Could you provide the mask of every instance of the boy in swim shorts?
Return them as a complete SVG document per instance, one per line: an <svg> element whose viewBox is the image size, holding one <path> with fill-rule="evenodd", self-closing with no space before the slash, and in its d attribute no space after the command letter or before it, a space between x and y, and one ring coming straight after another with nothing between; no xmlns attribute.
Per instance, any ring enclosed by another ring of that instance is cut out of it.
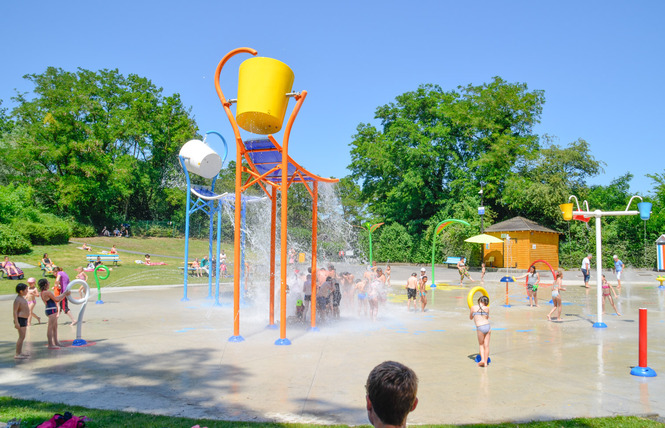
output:
<svg viewBox="0 0 665 428"><path fill-rule="evenodd" d="M16 345L16 352L14 358L17 359L26 359L29 355L22 353L22 347L26 335L26 331L30 314L30 309L27 301L25 298L28 293L28 286L23 283L19 283L16 287L17 296L15 299L13 306L13 315L15 328L18 330L18 339Z"/></svg>
<svg viewBox="0 0 665 428"><path fill-rule="evenodd" d="M417 305L416 301L418 284L417 273L412 273L411 277L407 281L406 289L407 291L407 311L411 310L410 309L411 302L413 299L414 310L417 310Z"/></svg>

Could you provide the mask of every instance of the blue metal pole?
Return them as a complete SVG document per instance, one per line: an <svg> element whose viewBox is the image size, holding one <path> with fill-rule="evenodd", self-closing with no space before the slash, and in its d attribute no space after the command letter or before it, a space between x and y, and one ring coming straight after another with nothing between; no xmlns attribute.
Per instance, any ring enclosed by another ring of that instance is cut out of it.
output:
<svg viewBox="0 0 665 428"><path fill-rule="evenodd" d="M214 225L214 201L207 201L209 218L209 243L208 264L211 262L213 253L213 247ZM209 287L207 299L212 299L212 277L211 272L210 265L208 265L208 276ZM214 189L214 178L212 188Z"/></svg>
<svg viewBox="0 0 665 428"><path fill-rule="evenodd" d="M217 231L216 252L217 258L221 253L221 231L222 217L223 205L221 199L217 203ZM221 260L217 260L215 264L216 287L215 298L215 306L221 306L219 299L220 275L220 268Z"/></svg>
<svg viewBox="0 0 665 428"><path fill-rule="evenodd" d="M180 162L185 174L187 186L186 193L186 213L185 236L185 243L184 266L183 273L184 271L184 293L183 297L180 301L189 301L187 294L188 268L188 246L189 234L190 220L191 188L191 184L189 174L184 162L184 158L180 155L179 157Z"/></svg>

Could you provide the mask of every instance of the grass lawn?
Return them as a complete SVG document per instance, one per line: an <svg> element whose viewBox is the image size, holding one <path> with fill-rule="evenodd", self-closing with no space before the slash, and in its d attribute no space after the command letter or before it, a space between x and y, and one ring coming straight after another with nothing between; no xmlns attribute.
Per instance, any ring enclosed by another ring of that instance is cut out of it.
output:
<svg viewBox="0 0 665 428"><path fill-rule="evenodd" d="M99 254L110 249L115 244L121 260L118 266L110 266L112 271L108 279L101 281L102 287L113 286L166 285L183 283L183 272L177 268L183 266L184 247L185 241L180 238L128 238L95 237L91 238L71 238L75 242L84 242L92 247L91 253L77 248L82 244L70 243L66 245L48 246L34 246L32 252L28 254L11 256L10 261L28 263L36 268L23 269L26 280L28 277L43 278L39 265L44 253L48 253L50 259L57 265L62 267L72 280L76 275L74 268L87 265L86 254ZM196 257L200 258L208 254L208 240L190 239L189 244L190 261ZM0 283L0 295L14 294L16 283L25 281L3 280ZM150 254L152 262L166 262L164 266L147 266L135 263L134 260L143 260L145 254ZM227 256L227 266L233 259L233 244L223 242L222 246ZM189 276L191 283L207 283L207 278L198 278ZM88 272L90 288L96 287L95 277ZM54 277L47 276L52 281Z"/></svg>
<svg viewBox="0 0 665 428"><path fill-rule="evenodd" d="M234 422L161 416L127 412L93 409L38 401L17 399L10 397L0 397L0 421L5 422L13 418L19 418L23 420L21 427L33 427L50 418L56 413L63 413L68 411L77 416L86 416L91 419L85 425L90 428L104 427L147 428L171 428L182 427L190 428L197 424L203 427L213 428L240 427L317 427L317 425L305 424ZM644 418L619 416L608 418L579 418L575 419L539 422L513 423L473 425L463 425L467 427L486 427L509 428L515 427L536 428L582 427L587 428L618 427L636 428L641 427L662 427L663 423ZM422 427L452 427L455 425L422 425ZM346 425L330 425L334 427L346 427Z"/></svg>

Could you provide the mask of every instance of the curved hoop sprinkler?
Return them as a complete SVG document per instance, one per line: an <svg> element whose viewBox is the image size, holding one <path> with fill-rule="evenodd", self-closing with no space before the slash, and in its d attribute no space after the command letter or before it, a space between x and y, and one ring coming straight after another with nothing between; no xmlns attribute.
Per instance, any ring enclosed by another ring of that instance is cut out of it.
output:
<svg viewBox="0 0 665 428"><path fill-rule="evenodd" d="M367 229L369 233L369 263L370 269L373 265L372 244L372 232L374 231L384 224L383 222L372 225L371 223L367 222L364 225Z"/></svg>
<svg viewBox="0 0 665 428"><path fill-rule="evenodd" d="M599 210L591 211L586 200L583 203L587 211L580 210L579 201L573 194L568 199L568 203L560 205L561 212L565 221L569 221L574 219L585 221L591 217L595 217L596 235L596 261L597 267L596 271L597 277L597 320L593 325L594 328L608 328L602 319L602 305L603 301L602 292L602 249L601 218L604 216L619 216L640 215L641 219L647 221L650 217L652 204L648 202L643 202L642 198L636 195L631 197L624 211L603 211ZM639 198L642 202L638 203L638 211L628 210L634 198ZM571 199L575 200L577 210L575 210Z"/></svg>
<svg viewBox="0 0 665 428"><path fill-rule="evenodd" d="M430 288L436 288L435 279L435 255L436 237L446 228L450 225L454 223L459 223L467 226L471 225L467 222L462 220L454 219L447 219L438 223L435 229L435 232L432 239L432 255L431 259L432 273L432 283Z"/></svg>
<svg viewBox="0 0 665 428"><path fill-rule="evenodd" d="M82 324L83 317L90 293L90 288L86 281L79 279L75 279L69 283L65 291L70 291L75 285L79 285L84 287L85 291L83 298L79 299L72 298L71 293L66 297L72 304L82 305L81 309L78 316L77 323L77 338L73 341L72 346L83 346L88 344L82 337Z"/></svg>
<svg viewBox="0 0 665 428"><path fill-rule="evenodd" d="M104 265L100 264L101 265L96 266L93 273L94 275L97 286L98 295L98 299L95 304L101 304L105 303L101 300L101 292L100 279L104 280L108 278L110 274L110 269ZM98 272L100 269L104 269L106 273L106 275L100 278Z"/></svg>

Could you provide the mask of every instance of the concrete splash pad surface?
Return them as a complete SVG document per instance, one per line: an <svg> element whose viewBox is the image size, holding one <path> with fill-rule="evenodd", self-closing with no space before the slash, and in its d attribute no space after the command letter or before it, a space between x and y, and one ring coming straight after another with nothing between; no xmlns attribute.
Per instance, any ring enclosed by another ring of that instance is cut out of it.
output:
<svg viewBox="0 0 665 428"><path fill-rule="evenodd" d="M485 286L492 299L491 367L479 369L472 359L478 351L475 329L469 320L465 297L471 287L439 286L427 313L405 311L403 284L412 268L393 268L393 297L380 309L377 323L347 311L338 322L321 325L319 332L309 332L306 326L287 326L291 346L275 346L279 331L267 329L267 306L241 308L241 343L228 343L233 332L230 293L223 294L224 307L214 307L205 287L189 287L190 302L181 302L182 288L154 288L139 290L103 289L104 305L94 305L95 292L86 309L82 337L95 345L54 351L46 349L46 324L29 327L25 350L32 354L30 359L16 362L12 359L17 334L9 318L12 300L0 300L0 312L7 315L0 328L0 394L47 401L59 401L83 406L210 419L327 423L365 424L364 383L370 370L383 360L396 360L413 367L420 379L418 408L409 416L409 424L442 423L455 424L633 414L665 414L665 332L665 292L653 281L625 282L620 301L621 318L609 313L604 318L606 330L591 327L596 318L595 289L585 290L578 279L566 284L562 322L547 322L549 288L540 287L541 308L528 308L522 285L510 284L510 308L504 308L505 285L498 282L498 276L486 278ZM630 367L638 364L638 310L641 306L648 308L649 366L659 374L655 379L630 376ZM61 316L58 329L61 342L75 340L76 330ZM437 274L437 282L458 283L453 271L443 270ZM36 313L42 317L45 305L38 303ZM75 317L80 307L71 304Z"/></svg>

